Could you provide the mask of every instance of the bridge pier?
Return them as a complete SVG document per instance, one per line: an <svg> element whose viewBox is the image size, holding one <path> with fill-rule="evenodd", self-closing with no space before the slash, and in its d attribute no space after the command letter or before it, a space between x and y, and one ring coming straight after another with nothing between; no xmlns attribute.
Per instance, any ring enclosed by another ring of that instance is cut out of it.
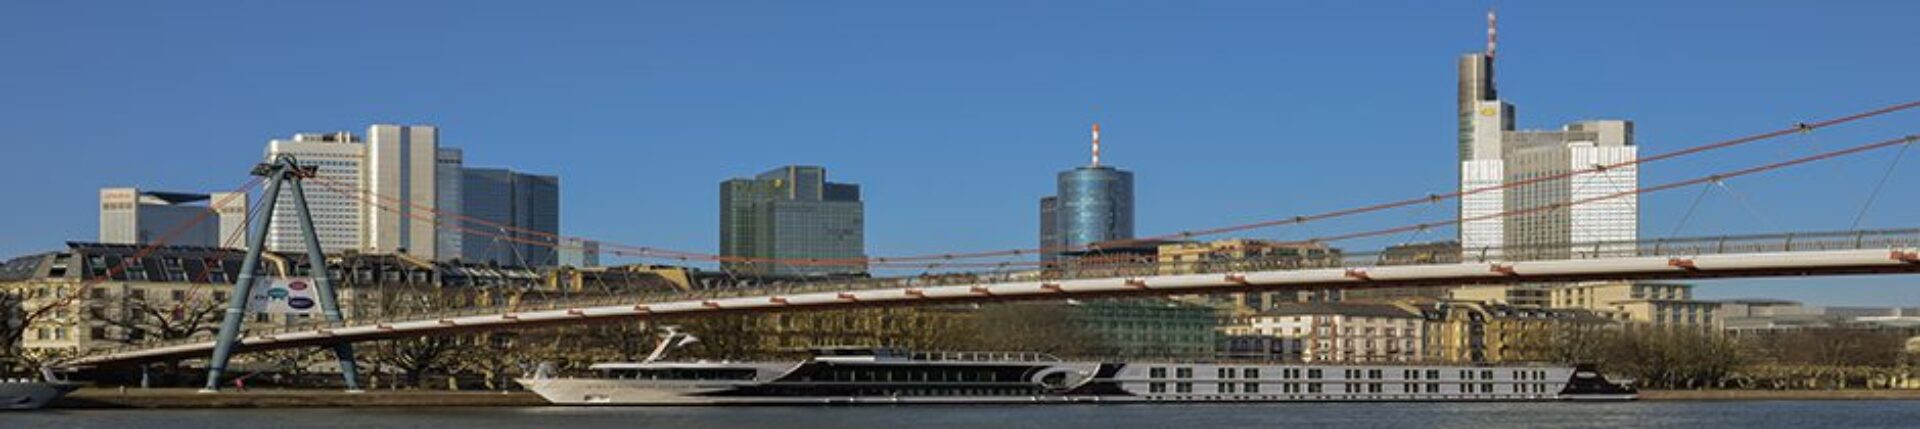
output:
<svg viewBox="0 0 1920 429"><path fill-rule="evenodd" d="M254 175L267 177L268 186L262 196L264 200L257 220L249 226L249 245L216 338L215 345L209 364L207 382L201 393L215 393L219 391L221 378L229 362L233 347L237 344L246 306L264 248L267 232L283 181L291 185L296 211L296 223L300 226L306 246L309 268L309 276L313 276L322 309L329 322L337 324L343 321L332 285L324 253L318 239L300 179L317 174L317 167L300 167L292 156L283 156L256 166L253 171ZM331 345L340 364L347 392L361 392L357 382L357 372L351 343L342 342ZM146 381L143 367L143 386Z"/></svg>

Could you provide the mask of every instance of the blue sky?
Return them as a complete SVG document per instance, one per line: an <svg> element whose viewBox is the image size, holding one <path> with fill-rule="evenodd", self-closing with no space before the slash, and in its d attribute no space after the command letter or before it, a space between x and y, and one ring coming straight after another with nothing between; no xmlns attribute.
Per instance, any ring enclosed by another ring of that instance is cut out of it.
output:
<svg viewBox="0 0 1920 429"><path fill-rule="evenodd" d="M8 2L0 5L0 53L7 61L0 87L0 177L13 204L0 215L0 254L17 255L95 237L97 187L130 185L169 190L226 190L239 184L269 138L387 123L438 124L444 144L465 148L469 165L507 167L563 176L563 233L639 245L710 251L717 246L717 182L785 164L823 164L833 179L864 185L870 253L881 256L1033 246L1037 198L1051 192L1053 172L1085 163L1087 125L1102 122L1105 161L1138 174L1139 232L1153 234L1262 220L1447 191L1455 178L1454 58L1482 47L1485 4L1470 2L837 2L613 2L609 3L337 2ZM1920 98L1920 56L1911 55L1920 3L1729 1L1723 2L1512 2L1501 7L1500 87L1528 129L1588 118L1634 119L1644 155ZM1846 229L1895 155L1888 151L1728 182L1733 192L1712 190L1679 235ZM1642 183L1649 185L1920 131L1920 111L1852 126L1643 167ZM1710 282L1699 291L1705 297L1769 296L1832 304L1920 304L1920 277L1879 277ZM1904 159L1863 224L1868 227L1920 226L1920 204L1909 185L1920 179L1920 159ZM1451 217L1451 205L1245 234L1265 238L1299 238ZM1671 236L1697 188L1643 197L1642 237ZM1355 250L1452 236L1449 231L1346 243Z"/></svg>

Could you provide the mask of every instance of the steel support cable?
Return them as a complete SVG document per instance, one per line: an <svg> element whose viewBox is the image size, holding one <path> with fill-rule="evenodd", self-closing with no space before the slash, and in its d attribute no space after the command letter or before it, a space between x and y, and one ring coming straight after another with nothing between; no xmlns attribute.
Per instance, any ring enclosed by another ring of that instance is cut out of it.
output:
<svg viewBox="0 0 1920 429"><path fill-rule="evenodd" d="M1602 166L1471 189L1289 218L1207 229L1187 231L1147 237L1075 246L1058 246L1024 249L885 257L839 258L818 258L804 259L806 263L824 265L841 265L859 263L969 259L1085 250L1153 240L1184 239L1291 224L1297 224L1387 210L1425 202L1459 198L1464 196L1523 186L1570 177L1577 174L1649 163L1767 140L1799 132L1806 132L1918 107L1920 101L1911 101L1881 108L1811 123L1798 123L1788 128L1741 137ZM680 259L726 262L774 262L784 258L759 258L737 257L627 245L600 240L603 247L624 248L638 252L643 256L654 255ZM440 216L450 216L466 221L516 230L558 242L565 238L557 234L516 227L460 214L445 214L432 207L367 191L376 197L409 204L418 209L434 213L436 219Z"/></svg>
<svg viewBox="0 0 1920 429"><path fill-rule="evenodd" d="M1464 217L1330 236L1319 237L1285 244L1306 244L1334 242L1402 233L1437 226L1541 212L1629 196L1659 192L1701 184L1712 184L1726 179L1750 175L1896 146L1909 144L1917 140L1920 136L1905 136L1898 138L1865 144L1819 153L1797 158L1674 182L1559 203L1528 207L1468 217ZM948 266L985 266L966 263L952 263ZM1010 263L1030 265L1038 263L1031 261L1018 261Z"/></svg>
<svg viewBox="0 0 1920 429"><path fill-rule="evenodd" d="M1667 237L1676 237L1686 225L1707 194L1712 188L1711 184L1701 186L1701 192L1697 193L1683 215Z"/></svg>
<svg viewBox="0 0 1920 429"><path fill-rule="evenodd" d="M1612 194L1577 200L1562 204L1553 204L1465 218L1458 218L1441 222L1457 223L1550 210L1564 206L1576 205L1625 196L1658 192L1697 184L1714 182L1730 178L1760 173L1818 161L1910 143L1920 136L1906 136L1899 138L1856 146L1748 168L1681 181ZM1321 241L1341 241L1401 232L1420 226L1414 225L1322 238Z"/></svg>
<svg viewBox="0 0 1920 429"><path fill-rule="evenodd" d="M1742 193L1735 190L1728 185L1725 180L1720 180L1712 182L1712 185L1717 186L1732 196L1737 203L1762 223L1768 227L1775 231L1785 231L1778 222L1774 222L1771 218L1766 215Z"/></svg>
<svg viewBox="0 0 1920 429"><path fill-rule="evenodd" d="M1858 213L1848 229L1852 230L1857 229L1864 219L1865 216L1895 171L1905 155L1912 146L1910 139L1907 144L1903 145L1887 168L1883 175L1874 187Z"/></svg>

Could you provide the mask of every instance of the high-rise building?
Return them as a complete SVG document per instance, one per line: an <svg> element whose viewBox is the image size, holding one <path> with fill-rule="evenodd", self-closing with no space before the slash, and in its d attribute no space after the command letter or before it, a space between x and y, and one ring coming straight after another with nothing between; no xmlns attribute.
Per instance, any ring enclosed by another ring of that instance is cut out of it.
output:
<svg viewBox="0 0 1920 429"><path fill-rule="evenodd" d="M1100 164L1099 126L1094 124L1092 136L1093 144L1092 161L1089 165L1060 172L1057 177L1055 195L1042 198L1040 203L1042 259L1048 261L1059 258L1061 253L1080 250L1091 244L1134 238L1134 218L1133 173Z"/></svg>
<svg viewBox="0 0 1920 429"><path fill-rule="evenodd" d="M827 182L825 168L814 166L785 166L768 171L753 178L735 178L721 183L720 237L721 255L728 257L796 261L810 259L864 259L864 207L857 184ZM731 272L761 275L832 275L865 273L867 266L862 262L830 265L782 262L731 261L723 264L723 268Z"/></svg>
<svg viewBox="0 0 1920 429"><path fill-rule="evenodd" d="M280 155L292 155L302 165L318 167L319 181L305 181L308 202L323 250L331 254L349 251L371 254L404 254L423 259L443 261L463 257L465 236L460 234L457 221L464 204L463 151L439 145L439 130L434 126L377 124L369 127L366 140L346 131L322 134L298 134L289 139L271 139L265 152L268 161ZM296 213L290 191L283 191L277 199L267 238L268 251L304 252L304 240L294 218Z"/></svg>
<svg viewBox="0 0 1920 429"><path fill-rule="evenodd" d="M1498 97L1494 79L1495 38L1493 13L1488 14L1488 45L1485 52L1463 55L1459 61L1458 93L1460 180L1460 240L1462 256L1470 260L1495 259L1540 259L1563 258L1580 249L1594 250L1597 242L1632 240L1637 236L1637 199L1631 194L1638 186L1637 169L1630 165L1614 166L1636 159L1631 122L1616 120L1581 121L1554 131L1515 130L1515 107ZM1545 180L1540 178L1579 172L1563 179ZM1616 194L1625 194L1617 198L1598 199Z"/></svg>
<svg viewBox="0 0 1920 429"><path fill-rule="evenodd" d="M365 186L387 207L366 206L365 244L367 253L380 254L402 253L426 259L435 259L438 239L435 228L438 176L435 171L439 164L438 133L436 127L387 125L372 125L368 131L367 154L363 170Z"/></svg>
<svg viewBox="0 0 1920 429"><path fill-rule="evenodd" d="M180 228L166 243L174 245L213 247L223 247L228 243L237 246L245 245L239 239L245 235L248 203L248 195L224 192L208 194L144 191L134 188L103 188L100 192L100 209L99 242L110 244L149 244ZM196 223L195 219L205 216Z"/></svg>
<svg viewBox="0 0 1920 429"><path fill-rule="evenodd" d="M438 219L440 226L436 232L436 259L444 261L458 259L464 257L463 244L463 233L460 228L464 226L460 220L463 204L464 152L458 148L440 147L436 156L435 179L436 208L439 213Z"/></svg>
<svg viewBox="0 0 1920 429"><path fill-rule="evenodd" d="M266 149L266 159L270 161L281 155L293 155L299 165L317 167L317 176L327 184L309 180L305 184L308 204L322 249L329 253L364 250L364 223L366 206L361 196L349 193L364 190L363 170L367 155L366 145L352 133L344 131L324 134L297 134L291 138L271 140ZM291 190L284 190L277 196L266 238L266 249L277 252L305 252L305 241L296 218L297 214Z"/></svg>
<svg viewBox="0 0 1920 429"><path fill-rule="evenodd" d="M1576 122L1559 131L1508 132L1504 139L1506 181L1521 184L1505 190L1503 203L1510 211L1552 206L1557 209L1524 211L1508 216L1502 226L1507 260L1566 259L1574 255L1611 256L1635 248L1630 242L1637 238L1637 166L1625 163L1636 160L1637 150L1632 141L1632 123L1618 120ZM1549 180L1543 178L1565 176Z"/></svg>
<svg viewBox="0 0 1920 429"><path fill-rule="evenodd" d="M559 179L555 176L527 174L499 168L465 168L462 180L463 216L485 222L464 222L465 233L462 244L465 262L532 267L552 266L559 262L552 242L559 232Z"/></svg>
<svg viewBox="0 0 1920 429"><path fill-rule="evenodd" d="M600 242L573 237L562 238L560 249L558 251L558 265L579 268L600 267Z"/></svg>

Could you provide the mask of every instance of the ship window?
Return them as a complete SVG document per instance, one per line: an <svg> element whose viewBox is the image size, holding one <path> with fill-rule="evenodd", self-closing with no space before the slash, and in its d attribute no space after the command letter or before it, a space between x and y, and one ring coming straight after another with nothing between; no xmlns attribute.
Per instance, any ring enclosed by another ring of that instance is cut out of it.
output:
<svg viewBox="0 0 1920 429"><path fill-rule="evenodd" d="M1481 378L1487 380L1492 380L1494 377L1492 370L1483 370L1481 373Z"/></svg>
<svg viewBox="0 0 1920 429"><path fill-rule="evenodd" d="M1192 383L1181 382L1175 384L1176 393L1192 393Z"/></svg>
<svg viewBox="0 0 1920 429"><path fill-rule="evenodd" d="M1256 368L1245 368L1243 371L1243 378L1253 379L1255 378L1259 378L1259 370Z"/></svg>
<svg viewBox="0 0 1920 429"><path fill-rule="evenodd" d="M1425 391L1428 393L1439 393L1439 388L1441 386L1437 383L1430 383L1425 386Z"/></svg>
<svg viewBox="0 0 1920 429"><path fill-rule="evenodd" d="M1493 393L1493 388L1492 390L1493 384L1482 384L1480 389L1482 393Z"/></svg>
<svg viewBox="0 0 1920 429"><path fill-rule="evenodd" d="M1149 384L1149 393L1164 393L1166 389L1165 383L1156 382Z"/></svg>
<svg viewBox="0 0 1920 429"><path fill-rule="evenodd" d="M1426 375L1426 379L1440 379L1440 370L1427 370Z"/></svg>
<svg viewBox="0 0 1920 429"><path fill-rule="evenodd" d="M1379 379L1383 378L1383 370L1375 369L1368 371L1368 378L1375 379Z"/></svg>
<svg viewBox="0 0 1920 429"><path fill-rule="evenodd" d="M1243 383L1243 391L1246 393L1260 393L1260 385L1257 383Z"/></svg>
<svg viewBox="0 0 1920 429"><path fill-rule="evenodd" d="M1308 393L1322 393L1322 383L1307 383L1307 389Z"/></svg>
<svg viewBox="0 0 1920 429"><path fill-rule="evenodd" d="M1308 378L1313 379L1318 379L1322 378L1322 370L1318 369L1308 369L1307 374Z"/></svg>
<svg viewBox="0 0 1920 429"><path fill-rule="evenodd" d="M754 369L748 368L647 368L643 369L616 369L609 371L612 376L617 378L659 380L752 380L758 372Z"/></svg>
<svg viewBox="0 0 1920 429"><path fill-rule="evenodd" d="M1234 371L1230 368L1221 367L1223 368L1217 368L1216 374L1217 378L1224 379L1229 379L1234 377Z"/></svg>
<svg viewBox="0 0 1920 429"><path fill-rule="evenodd" d="M1162 367L1153 367L1149 369L1149 378L1166 378L1166 368Z"/></svg>
<svg viewBox="0 0 1920 429"><path fill-rule="evenodd" d="M1175 374L1176 378L1180 378L1184 379L1193 377L1193 373L1192 368L1183 367L1181 368L1176 368Z"/></svg>

